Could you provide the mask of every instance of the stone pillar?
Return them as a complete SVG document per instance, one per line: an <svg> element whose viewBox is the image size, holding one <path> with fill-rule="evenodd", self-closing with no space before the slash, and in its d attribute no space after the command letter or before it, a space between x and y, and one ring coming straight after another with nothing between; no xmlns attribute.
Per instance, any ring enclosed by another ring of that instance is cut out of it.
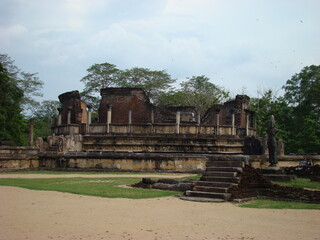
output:
<svg viewBox="0 0 320 240"><path fill-rule="evenodd" d="M154 110L152 107L151 112L151 123L154 124Z"/></svg>
<svg viewBox="0 0 320 240"><path fill-rule="evenodd" d="M57 109L59 113L58 117L58 121L57 125L60 126L62 123L62 108L57 108Z"/></svg>
<svg viewBox="0 0 320 240"><path fill-rule="evenodd" d="M249 136L249 123L250 121L249 118L250 120L250 116L249 112L246 111L246 136Z"/></svg>
<svg viewBox="0 0 320 240"><path fill-rule="evenodd" d="M129 110L128 115L128 132L131 132L132 116L132 110Z"/></svg>
<svg viewBox="0 0 320 240"><path fill-rule="evenodd" d="M88 110L87 113L87 133L90 133L90 125L92 121L91 117L91 113L92 107L91 105L87 105Z"/></svg>
<svg viewBox="0 0 320 240"><path fill-rule="evenodd" d="M220 109L217 109L215 110L216 114L216 135L220 135L220 116L219 112L220 114Z"/></svg>
<svg viewBox="0 0 320 240"><path fill-rule="evenodd" d="M71 113L72 107L68 107L67 118L67 124L71 124Z"/></svg>
<svg viewBox="0 0 320 240"><path fill-rule="evenodd" d="M198 124L197 129L198 127L197 131L197 134L200 134L201 132L201 117L200 113L197 113L197 126Z"/></svg>
<svg viewBox="0 0 320 240"><path fill-rule="evenodd" d="M33 146L34 129L34 119L30 119L29 126L29 146Z"/></svg>
<svg viewBox="0 0 320 240"><path fill-rule="evenodd" d="M200 113L197 113L197 124L200 125L201 121L201 117Z"/></svg>
<svg viewBox="0 0 320 240"><path fill-rule="evenodd" d="M285 148L284 148L285 146L284 141L283 139L279 139L278 141L277 148L278 155L281 156L285 155Z"/></svg>
<svg viewBox="0 0 320 240"><path fill-rule="evenodd" d="M177 111L176 114L176 133L179 134L180 132L180 111Z"/></svg>
<svg viewBox="0 0 320 240"><path fill-rule="evenodd" d="M231 135L236 135L235 130L235 110L233 110L231 111L232 117L232 130Z"/></svg>
<svg viewBox="0 0 320 240"><path fill-rule="evenodd" d="M110 133L110 125L112 121L111 122L112 116L112 105L110 104L108 105L107 118L107 133Z"/></svg>

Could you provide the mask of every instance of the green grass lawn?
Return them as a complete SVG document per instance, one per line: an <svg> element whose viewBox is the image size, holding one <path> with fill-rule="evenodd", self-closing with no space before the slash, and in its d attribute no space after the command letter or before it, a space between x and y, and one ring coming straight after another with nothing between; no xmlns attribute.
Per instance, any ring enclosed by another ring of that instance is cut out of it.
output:
<svg viewBox="0 0 320 240"><path fill-rule="evenodd" d="M261 199L260 199L256 199L258 200L251 201L244 203L238 204L239 207L248 208L252 208L271 209L311 209L320 210L320 204L313 204L297 202L274 201L273 200Z"/></svg>
<svg viewBox="0 0 320 240"><path fill-rule="evenodd" d="M152 198L160 197L171 196L178 194L180 192L155 190L151 189L129 188L119 187L119 185L127 185L139 182L142 178L136 178L132 177L132 178L64 178L36 179L0 179L0 185L5 186L12 186L25 188L35 190L42 190L64 192L76 194L94 196L112 198L129 198L133 199Z"/></svg>
<svg viewBox="0 0 320 240"><path fill-rule="evenodd" d="M262 198L256 200L240 204L239 205L240 207L251 208L257 208L278 209L316 209L320 210L320 204L313 204L297 202L276 201L263 199ZM295 187L301 187L307 189L316 190L320 190L320 182L314 182L309 180L311 179L303 178L298 178L296 179L291 181L285 182L277 182L273 181L273 183L284 186Z"/></svg>
<svg viewBox="0 0 320 240"><path fill-rule="evenodd" d="M285 182L279 182L273 181L273 183L284 186L295 187L300 187L308 189L311 189L320 190L320 183L318 182L310 181L310 179L306 178L298 178L296 179L291 181Z"/></svg>
<svg viewBox="0 0 320 240"><path fill-rule="evenodd" d="M169 173L159 173L153 172L155 173L145 172L96 172L94 171L90 172L72 171L57 171L37 170L33 170L31 171L16 171L4 173L2 174L61 174L86 174L91 175L108 174L127 175L146 175L155 174L159 175L163 174L164 175Z"/></svg>

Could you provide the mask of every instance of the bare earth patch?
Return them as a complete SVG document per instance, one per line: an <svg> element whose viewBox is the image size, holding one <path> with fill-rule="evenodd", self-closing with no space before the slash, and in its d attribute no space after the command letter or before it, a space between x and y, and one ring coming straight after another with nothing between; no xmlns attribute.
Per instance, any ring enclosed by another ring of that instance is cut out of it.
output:
<svg viewBox="0 0 320 240"><path fill-rule="evenodd" d="M0 239L7 240L31 239L35 240L50 239L152 239L221 239L305 239L319 239L319 229L320 215L318 210L278 210L241 208L231 203L201 203L184 201L174 197L135 200L129 199L113 199L84 196L48 191L37 191L14 187L0 186Z"/></svg>

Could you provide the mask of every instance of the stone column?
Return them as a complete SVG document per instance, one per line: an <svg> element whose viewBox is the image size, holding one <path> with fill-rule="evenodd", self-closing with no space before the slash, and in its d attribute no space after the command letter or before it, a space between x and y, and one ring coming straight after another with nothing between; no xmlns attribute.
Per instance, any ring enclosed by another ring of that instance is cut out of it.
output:
<svg viewBox="0 0 320 240"><path fill-rule="evenodd" d="M249 121L250 117L250 114L247 110L246 113L246 136L249 136L249 125L250 119Z"/></svg>
<svg viewBox="0 0 320 240"><path fill-rule="evenodd" d="M176 133L179 134L180 132L180 111L177 111L176 114Z"/></svg>
<svg viewBox="0 0 320 240"><path fill-rule="evenodd" d="M132 110L129 110L128 115L128 132L131 132L132 116Z"/></svg>
<svg viewBox="0 0 320 240"><path fill-rule="evenodd" d="M235 110L233 110L231 111L232 117L232 130L231 135L236 135L235 132Z"/></svg>
<svg viewBox="0 0 320 240"><path fill-rule="evenodd" d="M151 112L151 123L154 124L154 110L152 107Z"/></svg>
<svg viewBox="0 0 320 240"><path fill-rule="evenodd" d="M58 121L57 125L60 126L62 123L62 108L57 108L57 109L59 113L58 117Z"/></svg>
<svg viewBox="0 0 320 240"><path fill-rule="evenodd" d="M197 113L197 121L198 129L197 130L198 134L200 134L201 128L200 124L201 126L201 117L200 113Z"/></svg>
<svg viewBox="0 0 320 240"><path fill-rule="evenodd" d="M200 113L197 113L197 124L200 125L201 121L201 117Z"/></svg>
<svg viewBox="0 0 320 240"><path fill-rule="evenodd" d="M68 107L67 118L67 124L71 124L71 113L72 107Z"/></svg>
<svg viewBox="0 0 320 240"><path fill-rule="evenodd" d="M91 117L91 113L92 107L91 105L87 105L88 110L87 113L87 133L90 133L90 125L92 121Z"/></svg>
<svg viewBox="0 0 320 240"><path fill-rule="evenodd" d="M110 104L108 105L107 118L107 133L110 133L110 125L112 121L111 122L112 116L112 105Z"/></svg>
<svg viewBox="0 0 320 240"><path fill-rule="evenodd" d="M220 135L220 116L219 112L220 114L220 109L217 109L215 110L216 114L216 135Z"/></svg>
<svg viewBox="0 0 320 240"><path fill-rule="evenodd" d="M29 146L33 146L34 129L34 119L30 119L29 126Z"/></svg>

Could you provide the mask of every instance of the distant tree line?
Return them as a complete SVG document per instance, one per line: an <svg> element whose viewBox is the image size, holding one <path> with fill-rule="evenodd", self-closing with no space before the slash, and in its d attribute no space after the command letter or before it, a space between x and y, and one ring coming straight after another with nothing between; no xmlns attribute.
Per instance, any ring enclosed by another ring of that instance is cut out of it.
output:
<svg viewBox="0 0 320 240"><path fill-rule="evenodd" d="M275 115L276 125L279 130L277 137L284 139L287 153L320 153L320 66L312 65L303 68L300 73L295 74L283 87L284 92L283 96L278 96L271 90L263 91L258 98L251 98L251 109L256 112L257 128L257 135L261 137L266 135L270 114ZM169 105L182 106L194 106L202 116L208 108L215 104L224 102L230 99L230 93L226 89L211 82L209 78L203 75L199 76L193 76L180 83L179 87L175 87L177 80L172 78L165 70L154 70L136 67L129 69L122 70L107 62L93 65L87 69L87 74L80 81L84 83L84 88L81 93L82 99L93 106L94 111L98 108L100 97L100 89L107 87L143 87L151 101L157 106ZM42 96L41 90L43 86L43 82L38 77L36 73L26 73L15 66L13 61L7 54L0 54L0 140L11 140L17 145L27 145L28 122L30 118L35 118L35 136L45 137L50 134L51 119L57 114L58 101L48 100L37 102L34 97Z"/></svg>

